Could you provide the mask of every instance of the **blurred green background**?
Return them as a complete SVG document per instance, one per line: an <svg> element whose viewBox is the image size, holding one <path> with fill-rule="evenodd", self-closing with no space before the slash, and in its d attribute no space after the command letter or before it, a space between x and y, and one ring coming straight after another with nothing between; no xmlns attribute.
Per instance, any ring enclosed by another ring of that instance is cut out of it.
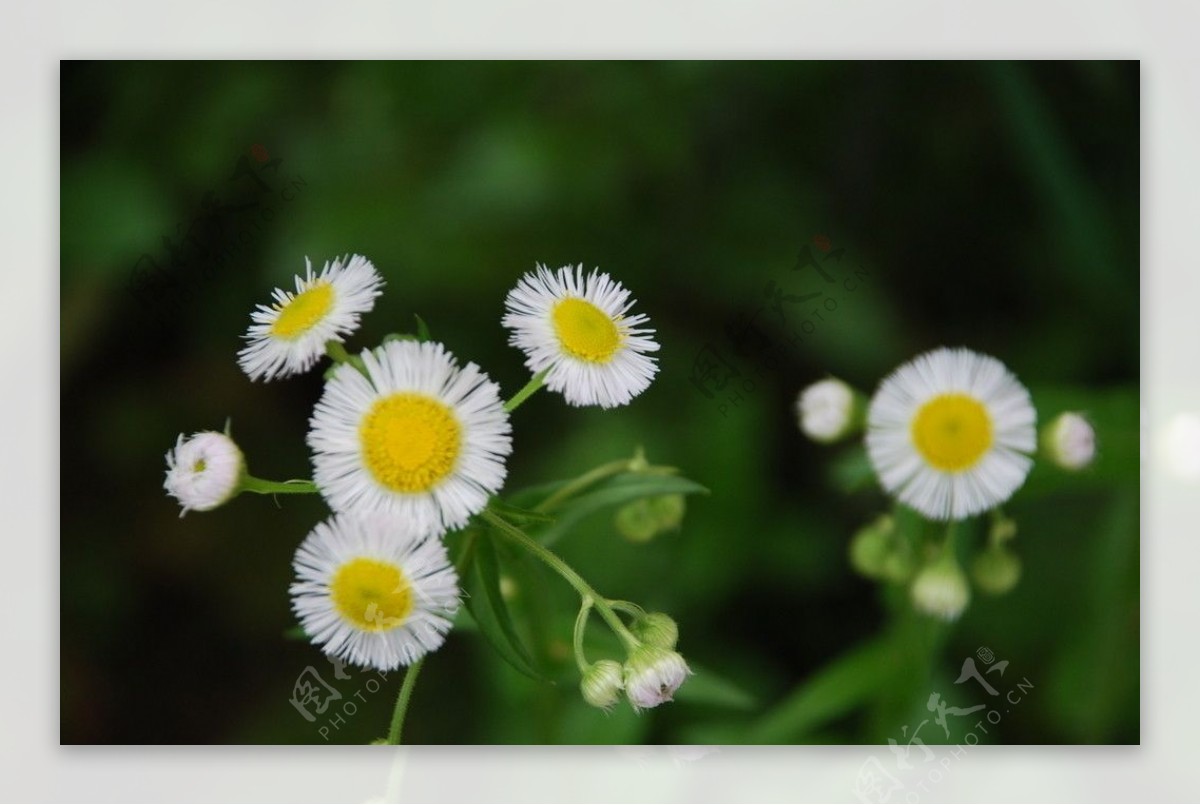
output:
<svg viewBox="0 0 1200 805"><path fill-rule="evenodd" d="M624 705L607 717L581 703L567 649L576 599L559 578L526 569L517 575L515 610L555 684L536 684L505 665L477 633L456 631L424 668L404 736L411 743L648 742L905 742L933 691L962 706L979 697L953 684L963 660L985 646L1010 663L1004 682L1026 678L1034 687L981 741L1011 743L1136 743L1139 738L1139 77L1137 63L73 63L61 65L61 740L65 743L322 743L324 738L290 706L293 681L310 664L333 682L332 668L310 644L287 639L292 551L326 509L318 498L243 497L219 511L182 518L162 490L164 454L179 433L231 425L257 476L280 479L307 476L306 421L321 388L321 374L252 385L234 363L250 310L304 267L351 251L369 256L387 279L387 291L350 345L362 348L421 317L460 359L479 362L509 395L528 378L500 323L505 292L536 262L598 266L630 287L659 332L661 375L646 393L622 410L572 409L544 392L515 412L509 490L575 474L644 446L652 462L679 466L713 494L692 499L683 529L639 546L615 533L610 513L592 516L556 547L602 592L669 612L680 622L682 653L710 674L677 702L635 718ZM845 550L853 530L888 507L879 490L841 491L834 469L849 448L817 448L798 433L791 406L801 386L832 373L868 391L897 364L936 345L964 345L999 357L1033 390L1042 419L1068 406L1085 408L1098 422L1101 454L1095 469L1070 479L1040 466L1006 509L1019 522L1024 575L1016 591L997 599L978 595L960 622L881 652L877 636L894 632L885 592L851 572ZM329 736L336 742L367 742L386 731L398 673ZM693 364L704 347L716 348L754 388L707 397L693 382ZM792 268L816 235L828 237L854 287ZM765 295L770 283L792 295L821 291L837 303L798 340L809 307L784 304L782 324ZM754 315L764 340L738 354L731 336ZM346 696L370 676L352 669Z"/></svg>

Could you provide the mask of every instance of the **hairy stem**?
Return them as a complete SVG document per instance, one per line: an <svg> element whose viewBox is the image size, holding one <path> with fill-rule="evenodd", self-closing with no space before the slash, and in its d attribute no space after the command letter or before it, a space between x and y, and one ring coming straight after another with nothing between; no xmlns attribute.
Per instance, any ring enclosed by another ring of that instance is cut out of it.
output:
<svg viewBox="0 0 1200 805"><path fill-rule="evenodd" d="M410 666L406 673L397 698L388 733L387 740L388 745L399 745L401 741L402 730L406 714L417 679L426 658L422 657Z"/></svg>

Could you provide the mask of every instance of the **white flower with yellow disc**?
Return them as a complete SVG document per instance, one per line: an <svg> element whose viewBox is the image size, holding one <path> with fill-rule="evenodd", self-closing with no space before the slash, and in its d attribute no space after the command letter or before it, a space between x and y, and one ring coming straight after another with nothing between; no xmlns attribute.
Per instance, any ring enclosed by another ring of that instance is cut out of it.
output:
<svg viewBox="0 0 1200 805"><path fill-rule="evenodd" d="M622 285L596 269L585 276L582 266L560 268L554 273L539 264L535 272L526 274L507 296L503 325L511 331L510 343L526 353L526 365L535 375L546 371L545 382L550 390L562 393L568 404L579 406L597 405L607 408L625 405L648 387L659 369L655 359L645 354L659 350L645 314L628 315L634 301Z"/></svg>
<svg viewBox="0 0 1200 805"><path fill-rule="evenodd" d="M378 515L364 518L342 513L316 526L297 549L293 563L297 579L291 586L292 607L304 631L326 654L353 664L386 672L409 665L442 645L459 603L458 579L440 539L421 536L406 520Z"/></svg>
<svg viewBox="0 0 1200 805"><path fill-rule="evenodd" d="M252 324L244 337L248 343L238 354L239 365L252 380L271 380L308 371L325 353L326 343L331 340L339 342L358 328L361 314L371 310L383 284L382 279L370 261L358 254L326 264L316 276L307 257L305 277L295 276L295 293L277 289L273 292L274 303L269 306L261 305L251 314Z"/></svg>
<svg viewBox="0 0 1200 805"><path fill-rule="evenodd" d="M965 350L941 348L914 358L883 381L868 409L866 445L871 462L885 490L910 507L935 520L959 520L1001 505L1022 485L1033 463L1029 456L1036 448L1036 413L1027 390L997 359Z"/></svg>
<svg viewBox="0 0 1200 805"><path fill-rule="evenodd" d="M314 481L332 510L387 514L408 520L420 535L434 536L463 526L472 515L484 509L490 496L501 489L506 475L505 461L511 450L510 423L499 396L499 388L473 362L461 368L441 344L397 340L362 354L365 375L349 364L339 365L328 382L311 419L307 442L313 451Z"/></svg>

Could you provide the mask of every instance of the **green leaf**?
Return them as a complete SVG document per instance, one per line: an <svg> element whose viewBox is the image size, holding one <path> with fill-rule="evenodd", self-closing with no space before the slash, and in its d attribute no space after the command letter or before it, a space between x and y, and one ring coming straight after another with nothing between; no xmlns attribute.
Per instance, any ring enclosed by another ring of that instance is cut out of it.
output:
<svg viewBox="0 0 1200 805"><path fill-rule="evenodd" d="M830 463L828 473L833 486L846 493L852 493L878 486L873 468L863 445L854 445L838 453Z"/></svg>
<svg viewBox="0 0 1200 805"><path fill-rule="evenodd" d="M894 646L886 638L876 638L857 647L825 667L774 707L751 731L748 737L750 743L765 744L795 743L816 729L858 708L884 687L893 672Z"/></svg>
<svg viewBox="0 0 1200 805"><path fill-rule="evenodd" d="M479 633L480 629L477 623L472 616L468 608L464 607L459 609L453 621L452 631L468 633Z"/></svg>
<svg viewBox="0 0 1200 805"><path fill-rule="evenodd" d="M383 343L387 343L397 341L410 341L419 340L417 336L406 333L389 333L383 338Z"/></svg>
<svg viewBox="0 0 1200 805"><path fill-rule="evenodd" d="M617 506L644 498L675 494L708 494L708 489L693 481L676 475L627 473L615 476L601 483L593 489L565 502L557 512L555 521L543 528L536 531L536 536L543 545L550 545L567 533L582 519L600 510Z"/></svg>
<svg viewBox="0 0 1200 805"><path fill-rule="evenodd" d="M413 314L417 324L417 337L419 341L426 342L431 340L431 335L428 327L425 321L418 315Z"/></svg>
<svg viewBox="0 0 1200 805"><path fill-rule="evenodd" d="M298 624L283 630L283 636L285 640L294 641L308 641L312 638L304 631L303 627Z"/></svg>
<svg viewBox="0 0 1200 805"><path fill-rule="evenodd" d="M467 574L465 603L480 631L507 662L520 672L536 680L542 681L545 677L536 669L530 654L519 637L500 590L500 572L498 556L490 532L475 541L474 556Z"/></svg>
<svg viewBox="0 0 1200 805"><path fill-rule="evenodd" d="M691 663L693 673L674 695L678 702L713 706L738 710L754 710L757 706L757 699L751 694L732 682L725 679L709 669Z"/></svg>
<svg viewBox="0 0 1200 805"><path fill-rule="evenodd" d="M550 523L554 521L554 517L548 514L517 506L506 502L497 497L493 497L487 505L507 520L517 526L526 526Z"/></svg>

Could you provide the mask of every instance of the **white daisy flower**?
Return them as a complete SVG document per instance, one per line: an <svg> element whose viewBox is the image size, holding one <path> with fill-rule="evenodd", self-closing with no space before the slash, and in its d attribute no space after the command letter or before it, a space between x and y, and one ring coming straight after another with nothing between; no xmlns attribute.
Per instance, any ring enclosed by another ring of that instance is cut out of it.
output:
<svg viewBox="0 0 1200 805"><path fill-rule="evenodd" d="M914 358L885 379L868 406L866 444L870 459L883 487L903 503L934 520L958 520L991 509L1005 502L1023 483L1032 465L1029 455L1036 449L1036 413L1026 388L996 359L966 350L941 348Z"/></svg>
<svg viewBox="0 0 1200 805"><path fill-rule="evenodd" d="M235 495L245 468L243 454L233 440L224 433L208 431L194 434L186 439L181 433L175 447L166 453L167 471L163 488L182 505L181 517L190 510L207 511L222 505Z"/></svg>
<svg viewBox="0 0 1200 805"><path fill-rule="evenodd" d="M251 315L252 324L244 338L250 343L237 354L240 366L252 380L264 379L268 381L308 371L325 353L326 343L331 340L339 342L358 328L361 314L371 310L383 284L383 280L370 261L358 254L325 264L320 273L314 276L310 260L306 259L306 275L295 277L296 293L276 289L273 294L274 302L271 306L259 305Z"/></svg>
<svg viewBox="0 0 1200 805"><path fill-rule="evenodd" d="M622 285L596 269L585 276L582 265L553 272L539 264L535 272L524 275L505 300L507 312L501 323L512 332L510 343L526 353L526 366L535 374L548 371L544 381L550 390L562 393L568 404L576 406L598 405L607 408L625 405L647 388L659 369L655 359L644 354L659 350L645 314L627 315L634 302Z"/></svg>
<svg viewBox="0 0 1200 805"><path fill-rule="evenodd" d="M1075 412L1065 412L1055 419L1044 429L1042 438L1045 454L1061 468L1072 471L1080 470L1090 465L1095 457L1096 447L1094 429L1087 419Z"/></svg>
<svg viewBox="0 0 1200 805"><path fill-rule="evenodd" d="M796 401L796 412L801 429L811 439L820 443L831 443L849 434L855 424L855 393L847 384L833 377L809 385L801 392Z"/></svg>
<svg viewBox="0 0 1200 805"><path fill-rule="evenodd" d="M327 384L310 421L308 443L313 451L314 481L332 509L387 513L412 522L420 534L435 535L464 526L469 517L485 508L489 496L499 491L506 476L505 460L511 451L509 415L503 409L498 386L472 362L462 369L441 344L399 340L362 353L366 376L349 364L341 364Z"/></svg>
<svg viewBox="0 0 1200 805"><path fill-rule="evenodd" d="M458 579L440 539L423 537L408 520L380 515L365 517L341 513L315 527L297 549L293 563L297 579L291 586L292 607L306 633L326 654L350 663L387 672L410 664L443 644L459 602Z"/></svg>

